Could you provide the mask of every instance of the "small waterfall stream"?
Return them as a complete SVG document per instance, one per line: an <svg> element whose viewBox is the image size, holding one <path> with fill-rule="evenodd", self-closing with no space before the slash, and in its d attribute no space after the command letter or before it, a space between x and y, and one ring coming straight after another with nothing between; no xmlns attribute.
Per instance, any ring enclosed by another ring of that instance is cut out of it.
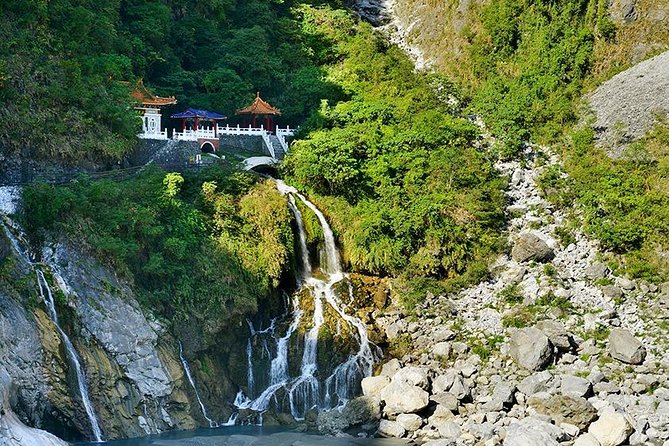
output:
<svg viewBox="0 0 669 446"><path fill-rule="evenodd" d="M248 373L247 394L240 390L234 404L239 409L250 409L261 413L269 409L289 411L296 420L304 419L307 411L313 408L330 409L351 399L359 389L361 379L372 374L373 365L379 354L377 347L370 343L366 326L362 321L346 312L346 307L337 295L335 285L348 278L342 271L333 233L322 212L294 188L276 179L278 191L288 196L290 208L297 224L299 246L298 287L308 289L313 299L313 313L303 337L303 350L300 357L289 357L289 343L305 320L298 293L289 299L289 310L284 317L284 322L287 326L284 336L278 335L277 319L273 319L268 329L257 332L249 322L250 334L247 350ZM349 327L358 346L358 350L342 363L334 367L330 375L325 377L318 367L318 353L319 335L325 323L326 308L331 308L338 318L337 331L345 324ZM324 238L324 259L321 263L322 276L314 277L308 251L306 232L302 216L296 202L296 197L315 214L321 226ZM261 371L254 360L252 340L264 336L259 342L266 350L268 341L271 346L271 362L266 376L267 387L257 394ZM292 370L300 370L296 376L290 376L291 362L299 363L299 368L293 364ZM353 292L349 283L349 293Z"/></svg>
<svg viewBox="0 0 669 446"><path fill-rule="evenodd" d="M194 381L189 364L183 354L183 349L181 341L179 341L179 355L184 371L191 386L194 392L199 405L203 416L207 420L210 428L218 427L218 423L217 423L210 418L208 416L206 408L200 396Z"/></svg>
<svg viewBox="0 0 669 446"><path fill-rule="evenodd" d="M87 381L78 355L69 337L60 325L52 290L43 272L26 249L21 245L27 245L18 227L5 215L4 220L0 220L3 229L17 254L23 258L35 270L39 292L48 314L57 329L65 347L68 359L75 373L79 394L90 424L93 437L96 442L103 442L103 437L101 429L89 396ZM53 265L45 265L50 268L55 279L62 291L66 292L68 287ZM10 230L10 226L19 233L18 237Z"/></svg>
<svg viewBox="0 0 669 446"><path fill-rule="evenodd" d="M65 346L69 360L74 369L77 380L78 389L96 442L102 442L102 433L89 396L87 382L81 366L81 362L77 353L67 334L62 329L59 323L56 307L52 291L43 273L40 269L36 269L37 280L41 297L47 308L50 317L57 329Z"/></svg>

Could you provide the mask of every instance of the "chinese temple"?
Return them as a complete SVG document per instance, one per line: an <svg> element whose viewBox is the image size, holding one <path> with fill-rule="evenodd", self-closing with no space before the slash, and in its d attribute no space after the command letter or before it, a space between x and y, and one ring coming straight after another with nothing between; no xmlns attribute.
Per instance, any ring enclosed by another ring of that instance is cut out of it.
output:
<svg viewBox="0 0 669 446"><path fill-rule="evenodd" d="M142 121L143 133L137 136L146 139L167 139L167 131L162 131L161 116L161 112L160 108L166 106L176 104L177 100L174 96L170 97L160 97L153 94L145 87L141 78L134 86L130 96L137 101L140 105L134 108L142 112Z"/></svg>
<svg viewBox="0 0 669 446"><path fill-rule="evenodd" d="M228 117L218 113L199 109L189 108L182 112L171 115L171 118L177 119L181 119L181 128L182 132L186 130L187 122L192 122L192 130L196 132L202 122L210 122L214 131L214 136L217 136L216 131L217 127L216 122L220 120L224 120Z"/></svg>
<svg viewBox="0 0 669 446"><path fill-rule="evenodd" d="M271 132L274 130L272 117L281 115L280 110L274 107L267 102L261 99L259 92L258 92L254 101L248 106L237 110L236 115L246 115L252 117L252 126L256 128L257 116L265 117L266 123L266 129Z"/></svg>

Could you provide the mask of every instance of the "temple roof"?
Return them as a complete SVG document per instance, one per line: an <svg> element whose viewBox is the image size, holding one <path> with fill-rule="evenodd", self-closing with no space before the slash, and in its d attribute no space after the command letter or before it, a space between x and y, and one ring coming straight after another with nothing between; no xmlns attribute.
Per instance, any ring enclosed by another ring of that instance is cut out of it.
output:
<svg viewBox="0 0 669 446"><path fill-rule="evenodd" d="M246 107L237 110L235 114L244 114L267 115L281 115L281 111L272 106L268 103L259 97L259 91L253 103Z"/></svg>
<svg viewBox="0 0 669 446"><path fill-rule="evenodd" d="M135 84L131 93L131 97L135 99L144 106L149 107L158 107L176 104L177 100L174 96L170 97L161 97L153 95L144 85L142 79L139 79Z"/></svg>
<svg viewBox="0 0 669 446"><path fill-rule="evenodd" d="M211 119L215 120L220 119L228 119L223 115L218 113L205 110L189 108L182 112L171 115L172 118L188 118Z"/></svg>

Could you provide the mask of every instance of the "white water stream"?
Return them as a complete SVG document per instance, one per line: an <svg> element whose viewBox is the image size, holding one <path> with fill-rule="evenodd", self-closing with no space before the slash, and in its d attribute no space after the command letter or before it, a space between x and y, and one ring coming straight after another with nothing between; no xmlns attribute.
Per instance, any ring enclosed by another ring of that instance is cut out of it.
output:
<svg viewBox="0 0 669 446"><path fill-rule="evenodd" d="M188 380L195 394L201 410L203 416L208 422L210 428L218 427L218 423L217 423L210 418L207 413L206 408L200 396L197 388L194 381L189 364L183 354L183 349L181 341L179 341L179 356Z"/></svg>
<svg viewBox="0 0 669 446"><path fill-rule="evenodd" d="M278 336L276 319L272 320L269 329L257 332L249 322L250 336L247 348L247 361L249 369L249 377L253 376L255 365L251 339L261 335L267 335L262 341L266 348L267 338L272 346L271 359L267 379L268 386L259 394L255 393L259 381L249 379L247 387L248 396L240 390L233 405L240 409L251 409L261 413L271 408L281 411L289 409L293 417L299 420L304 418L307 411L313 408L328 409L342 404L355 395L363 377L371 375L373 365L378 356L378 348L370 343L366 326L361 320L347 313L346 308L337 295L335 285L347 278L342 271L333 232L321 211L294 188L276 179L277 189L289 198L289 205L297 224L299 239L298 287L308 288L313 298L313 315L303 339L303 349L301 357L289 357L289 344L303 322L304 312L300 305L299 296L295 295L290 300L291 311L286 315L290 321L284 335ZM359 349L344 362L336 366L328 377L321 376L318 366L318 338L325 321L326 306L331 307L339 318L336 325L346 324L352 329ZM308 251L306 233L301 212L297 206L295 196L315 214L321 226L324 238L324 260L321 265L321 271L325 277L314 277ZM299 361L298 375L290 377L291 361Z"/></svg>
<svg viewBox="0 0 669 446"><path fill-rule="evenodd" d="M68 336L62 329L59 323L56 307L52 291L42 271L36 268L37 281L39 288L40 294L48 311L49 316L56 327L60 335L67 352L68 357L76 375L78 388L82 402L91 426L92 432L96 442L102 442L102 433L89 396L87 383L78 354Z"/></svg>
<svg viewBox="0 0 669 446"><path fill-rule="evenodd" d="M23 258L35 270L40 295L45 305L48 314L57 329L65 347L68 359L75 373L79 394L90 424L93 437L96 442L102 442L103 438L100 426L89 396L87 381L78 355L69 337L60 325L52 289L39 265L34 262L27 250L21 245L27 245L18 227L5 215L15 212L19 193L17 188L4 188L0 189L0 213L6 221L0 220L3 229L17 254ZM51 270L54 278L63 292L67 292L69 288L63 279L52 265L47 265ZM20 234L16 237L8 226L9 226Z"/></svg>

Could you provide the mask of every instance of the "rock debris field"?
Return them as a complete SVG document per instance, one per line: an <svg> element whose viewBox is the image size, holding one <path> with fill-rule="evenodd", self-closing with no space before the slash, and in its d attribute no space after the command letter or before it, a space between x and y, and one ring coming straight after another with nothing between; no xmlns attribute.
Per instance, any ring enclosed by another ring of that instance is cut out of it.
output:
<svg viewBox="0 0 669 446"><path fill-rule="evenodd" d="M366 423L377 423L380 435L408 439L430 446L476 445L535 446L570 445L580 446L669 445L669 355L665 335L669 320L669 286L662 287L613 275L607 266L600 262L597 243L588 239L579 229L568 229L566 215L543 199L536 182L545 169L560 162L556 155L535 146L526 150L526 166L516 161L498 163L497 168L510 179L508 212L512 217L509 228L510 255L503 255L492 267L493 278L452 296L429 296L414 316L407 315L399 306L376 321L391 342L407 346L405 356L385 363L379 374L362 381L364 396L350 402L344 409L321 414L318 421L321 432L336 433L361 422L361 413L369 415Z"/></svg>

